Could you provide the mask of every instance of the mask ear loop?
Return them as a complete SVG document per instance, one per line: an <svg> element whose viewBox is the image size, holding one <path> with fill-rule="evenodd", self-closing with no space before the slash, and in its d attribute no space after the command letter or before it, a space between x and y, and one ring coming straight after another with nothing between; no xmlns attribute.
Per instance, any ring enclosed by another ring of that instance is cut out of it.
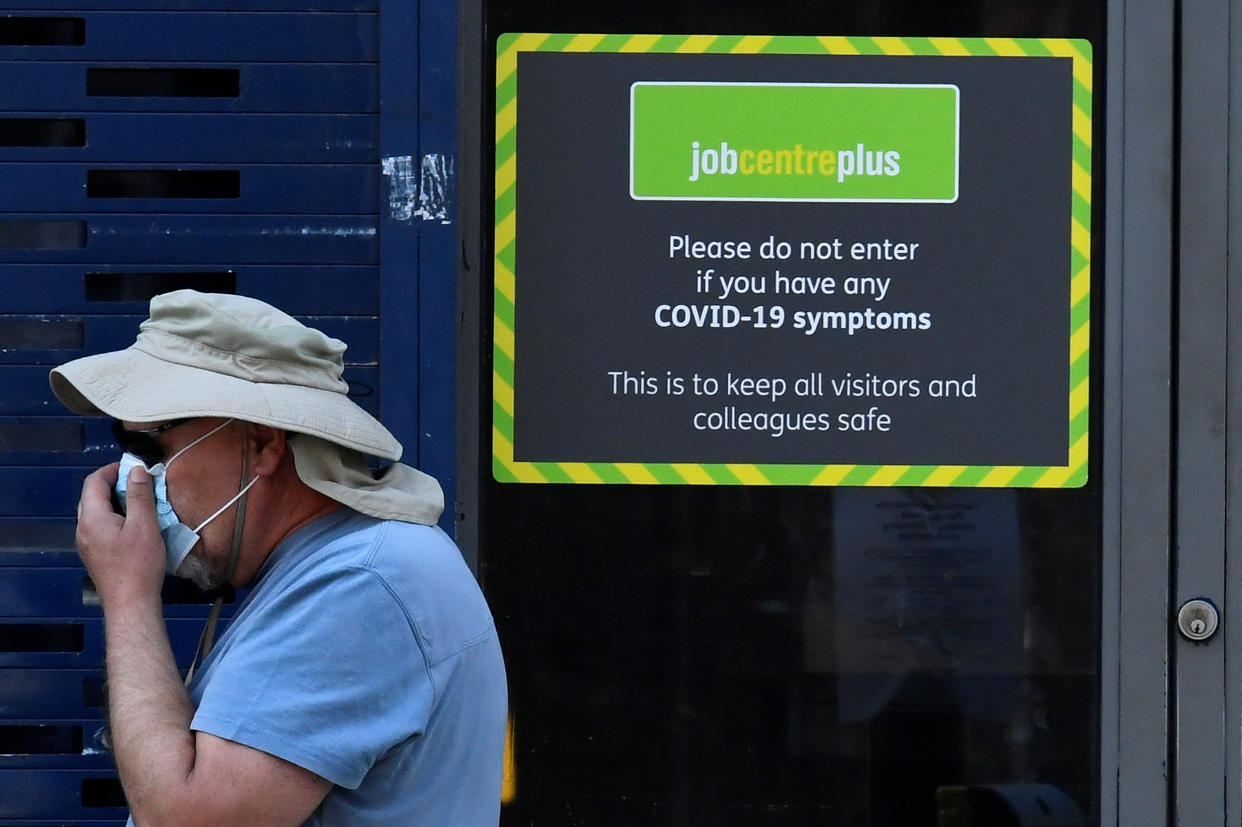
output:
<svg viewBox="0 0 1242 827"><path fill-rule="evenodd" d="M243 440L242 471L238 494L199 526L195 533L235 502L238 503L231 551L225 578L226 583L231 580L239 558L248 498L246 495L250 487L258 480L258 475L247 482L246 479L249 474L248 445L248 432L244 432ZM200 661L208 656L214 647L218 622L224 600L224 595L218 595L214 601L210 613L199 640L194 657L185 677L185 685L188 686Z"/></svg>
<svg viewBox="0 0 1242 827"><path fill-rule="evenodd" d="M180 456L193 447L216 433L235 420L233 418L229 418L217 426L193 441L179 450L171 457L156 465L163 465L165 470Z"/></svg>

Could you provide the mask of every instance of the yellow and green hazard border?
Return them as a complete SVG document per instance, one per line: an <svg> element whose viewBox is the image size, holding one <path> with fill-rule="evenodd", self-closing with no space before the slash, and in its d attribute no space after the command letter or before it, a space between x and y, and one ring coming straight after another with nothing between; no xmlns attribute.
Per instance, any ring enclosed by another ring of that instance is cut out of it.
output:
<svg viewBox="0 0 1242 827"><path fill-rule="evenodd" d="M1092 109L1092 53L1089 41L1068 39L873 37L808 37L560 34L508 33L498 38L496 70L496 123L493 412L493 475L500 482L649 484L985 487L1081 487L1087 480L1088 444ZM526 51L637 53L899 55L962 57L1056 57L1072 59L1072 176L1069 383L1067 410L1069 426L1068 464L1064 466L852 465L563 462L522 462L514 459L514 423L516 187L517 57Z"/></svg>

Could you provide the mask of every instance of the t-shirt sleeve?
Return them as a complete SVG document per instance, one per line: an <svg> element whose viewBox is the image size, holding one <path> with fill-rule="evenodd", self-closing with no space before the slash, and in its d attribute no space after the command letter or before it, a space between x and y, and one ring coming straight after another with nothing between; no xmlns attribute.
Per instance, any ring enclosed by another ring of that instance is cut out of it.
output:
<svg viewBox="0 0 1242 827"><path fill-rule="evenodd" d="M323 572L297 581L257 609L262 613L247 620L245 633L230 641L212 670L190 727L258 749L303 767L342 787L356 789L371 766L394 746L426 729L435 690L410 620L379 574L361 566Z"/></svg>

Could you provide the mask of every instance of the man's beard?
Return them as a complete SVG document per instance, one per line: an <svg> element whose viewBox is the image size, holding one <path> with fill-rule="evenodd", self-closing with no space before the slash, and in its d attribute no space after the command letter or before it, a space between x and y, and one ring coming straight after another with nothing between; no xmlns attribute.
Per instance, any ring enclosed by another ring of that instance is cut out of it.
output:
<svg viewBox="0 0 1242 827"><path fill-rule="evenodd" d="M224 584L225 578L222 572L215 571L196 551L192 551L184 559L175 571L175 576L191 580L199 588L204 591L211 591Z"/></svg>

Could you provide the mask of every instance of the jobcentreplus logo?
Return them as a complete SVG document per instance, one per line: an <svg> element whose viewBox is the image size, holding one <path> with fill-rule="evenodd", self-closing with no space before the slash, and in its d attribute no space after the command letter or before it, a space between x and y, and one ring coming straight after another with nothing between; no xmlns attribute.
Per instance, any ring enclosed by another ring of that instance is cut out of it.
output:
<svg viewBox="0 0 1242 827"><path fill-rule="evenodd" d="M900 152L896 150L873 150L858 142L855 148L839 150L805 148L800 143L785 149L735 149L728 146L728 141L720 141L719 148L701 148L700 141L694 140L690 146L690 172L688 181L695 182L705 175L756 175L763 176L816 175L835 178L839 183L854 175L882 176L895 176L901 174Z"/></svg>
<svg viewBox="0 0 1242 827"><path fill-rule="evenodd" d="M672 81L636 81L630 85L630 196L636 200L764 200L950 202L957 200L959 152L959 89L952 84L805 83Z"/></svg>

